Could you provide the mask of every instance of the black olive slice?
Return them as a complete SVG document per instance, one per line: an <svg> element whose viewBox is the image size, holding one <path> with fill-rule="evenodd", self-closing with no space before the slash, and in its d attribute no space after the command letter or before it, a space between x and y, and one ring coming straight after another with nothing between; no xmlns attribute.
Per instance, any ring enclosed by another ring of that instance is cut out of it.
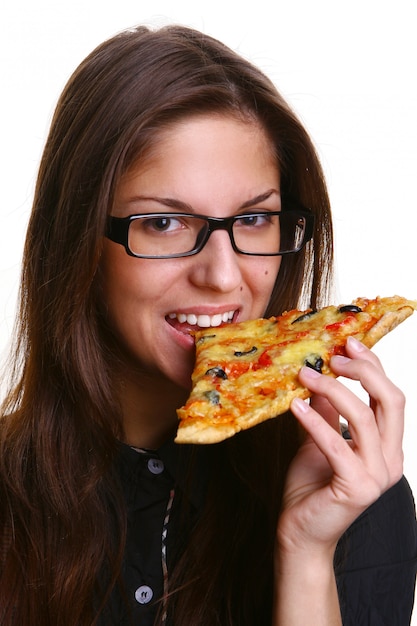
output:
<svg viewBox="0 0 417 626"><path fill-rule="evenodd" d="M250 350L246 351L236 351L234 352L234 356L239 357L245 356L256 353L257 351L257 347L255 346L253 346Z"/></svg>
<svg viewBox="0 0 417 626"><path fill-rule="evenodd" d="M201 344L210 339L214 339L216 336L216 334L212 334L208 335L204 335L197 340L196 345L197 345Z"/></svg>
<svg viewBox="0 0 417 626"><path fill-rule="evenodd" d="M204 396L211 402L209 403L216 405L220 403L220 394L215 390L212 390L204 392Z"/></svg>
<svg viewBox="0 0 417 626"><path fill-rule="evenodd" d="M218 367L214 367L207 370L205 375L213 376L219 378L226 380L228 377L226 373L222 368Z"/></svg>
<svg viewBox="0 0 417 626"><path fill-rule="evenodd" d="M342 437L346 440L351 440L352 438L347 425L342 424L341 427L341 431Z"/></svg>
<svg viewBox="0 0 417 626"><path fill-rule="evenodd" d="M353 313L358 313L362 312L362 309L359 307L355 305L344 305L339 308L339 312L342 313L352 312Z"/></svg>
<svg viewBox="0 0 417 626"><path fill-rule="evenodd" d="M312 362L307 359L305 361L305 365L310 368L320 373L322 373L322 368L324 364L324 360L320 357L316 357L314 361L315 362Z"/></svg>
<svg viewBox="0 0 417 626"><path fill-rule="evenodd" d="M316 309L313 310L304 314L293 320L292 324L303 321L309 318L318 312L317 311Z"/></svg>

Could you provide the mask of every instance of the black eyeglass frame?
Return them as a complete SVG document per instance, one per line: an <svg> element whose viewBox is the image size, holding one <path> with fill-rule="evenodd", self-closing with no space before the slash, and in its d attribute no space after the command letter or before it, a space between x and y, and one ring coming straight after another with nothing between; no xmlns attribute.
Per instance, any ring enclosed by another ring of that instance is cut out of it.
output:
<svg viewBox="0 0 417 626"><path fill-rule="evenodd" d="M106 237L112 241L124 246L127 255L137 258L152 259L165 259L186 257L196 255L203 249L212 233L217 230L226 230L229 236L233 250L237 253L249 256L282 256L299 252L312 238L314 230L314 214L305 207L279 211L255 211L223 218L211 217L203 215L178 212L169 213L163 212L130 215L126 217L118 217L109 215L107 221ZM129 246L128 235L131 222L140 217L155 218L162 216L202 218L209 226L203 237L197 237L195 247L188 252L165 255L146 255L133 252ZM233 232L233 224L240 219L265 215L279 215L290 213L306 220L302 241L296 249L275 253L253 253L240 250L235 243Z"/></svg>

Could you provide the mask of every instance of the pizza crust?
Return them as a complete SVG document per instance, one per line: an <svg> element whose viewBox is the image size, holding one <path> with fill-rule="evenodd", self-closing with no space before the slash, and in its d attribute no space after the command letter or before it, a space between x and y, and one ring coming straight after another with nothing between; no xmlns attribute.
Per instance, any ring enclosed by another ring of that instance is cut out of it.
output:
<svg viewBox="0 0 417 626"><path fill-rule="evenodd" d="M223 424L213 425L189 422L185 424L178 433L175 439L175 443L186 444L208 444L217 443L229 438L241 430L243 428L236 426L228 426Z"/></svg>
<svg viewBox="0 0 417 626"><path fill-rule="evenodd" d="M413 314L414 310L411 306L406 306L398 310L385 313L382 317L368 332L364 337L362 341L368 348L372 348L377 342L394 329L402 322Z"/></svg>
<svg viewBox="0 0 417 626"><path fill-rule="evenodd" d="M290 405L293 398L298 397L302 399L306 399L310 397L312 393L300 386L292 391L287 392L285 402L280 398L271 401L267 407L265 406L252 412L249 418L245 415L236 418L235 422L226 424L218 423L209 424L202 422L194 421L186 422L178 432L174 442L182 444L210 444L220 442L234 435L243 430L251 428L261 423L279 416L288 411Z"/></svg>

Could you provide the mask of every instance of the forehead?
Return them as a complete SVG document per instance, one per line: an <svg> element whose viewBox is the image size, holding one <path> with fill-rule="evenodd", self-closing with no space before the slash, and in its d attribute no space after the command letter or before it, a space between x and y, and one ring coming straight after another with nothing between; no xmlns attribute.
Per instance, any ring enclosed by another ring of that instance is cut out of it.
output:
<svg viewBox="0 0 417 626"><path fill-rule="evenodd" d="M224 132L238 129L242 135L262 137L270 156L275 158L277 150L272 140L259 120L249 114L245 115L237 112L212 112L210 113L195 113L164 123L160 128L151 130L144 146L140 146L140 153L137 159L133 156L125 169L126 172L150 162L159 157L162 150L180 138L183 142L187 136L201 137L205 130L209 138L215 128L220 129Z"/></svg>
<svg viewBox="0 0 417 626"><path fill-rule="evenodd" d="M259 207L273 211L280 208L280 176L272 144L267 135L259 124L251 120L222 115L203 115L186 118L159 131L156 140L144 158L138 159L122 177L116 190L112 212L115 217L125 217L131 215L145 213L185 212L222 218L237 215L240 211ZM276 259L271 265L276 269Z"/></svg>
<svg viewBox="0 0 417 626"><path fill-rule="evenodd" d="M170 194L180 194L192 187L191 181L195 182L196 188L200 193L214 186L225 191L232 185L248 188L248 192L260 193L258 189L251 191L251 187L261 185L269 179L269 186L276 187L279 183L279 172L273 144L259 123L249 118L239 118L228 115L211 114L194 116L172 123L158 132L147 152L134 162L122 177L118 187L118 196L129 194L140 190L143 195L148 187L153 193L156 187L160 193L164 194L164 186Z"/></svg>

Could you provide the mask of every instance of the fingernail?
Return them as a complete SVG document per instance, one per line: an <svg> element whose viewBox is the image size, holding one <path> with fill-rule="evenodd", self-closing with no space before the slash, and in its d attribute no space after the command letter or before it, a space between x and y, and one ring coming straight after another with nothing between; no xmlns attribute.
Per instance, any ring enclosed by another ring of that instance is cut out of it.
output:
<svg viewBox="0 0 417 626"><path fill-rule="evenodd" d="M336 355L331 358L331 364L336 363L334 364L344 365L350 362L352 360L342 355Z"/></svg>
<svg viewBox="0 0 417 626"><path fill-rule="evenodd" d="M302 370L301 370L303 375L309 378L317 378L321 376L321 373L312 368L307 366L303 366Z"/></svg>
<svg viewBox="0 0 417 626"><path fill-rule="evenodd" d="M296 397L292 401L292 405L297 411L297 409L301 412L306 413L309 407L309 406L306 402L301 399Z"/></svg>
<svg viewBox="0 0 417 626"><path fill-rule="evenodd" d="M365 346L358 340L354 337L353 336L349 336L347 340L347 344L348 343L350 348L351 348L358 352L361 352L365 350Z"/></svg>

